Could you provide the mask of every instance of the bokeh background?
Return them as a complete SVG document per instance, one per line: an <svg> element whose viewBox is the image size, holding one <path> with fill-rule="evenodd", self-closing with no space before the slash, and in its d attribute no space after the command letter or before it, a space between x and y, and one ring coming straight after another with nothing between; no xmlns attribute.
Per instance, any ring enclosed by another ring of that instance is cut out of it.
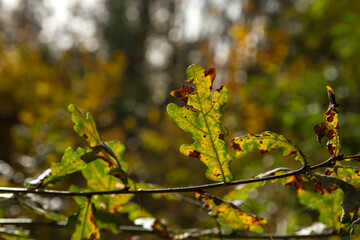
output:
<svg viewBox="0 0 360 240"><path fill-rule="evenodd" d="M323 161L329 157L325 145L317 142L312 127L322 121L328 105L326 84L334 88L340 107L340 131L344 155L358 154L360 146L360 67L360 2L348 0L270 0L266 1L230 0L226 1L208 0L123 0L42 0L38 1L0 0L0 186L23 186L24 179L37 176L53 162L58 162L67 146L86 146L84 142L73 131L67 107L71 102L94 115L104 140L119 140L126 145L126 158L131 167L130 177L136 180L154 183L165 187L196 185L210 182L204 176L206 168L198 159L183 157L178 150L180 144L193 142L191 137L176 126L166 114L166 105L170 102L182 103L168 94L185 84L185 71L190 64L197 63L206 68L213 67L217 70L216 86L226 85L230 88L231 100L224 109L223 121L229 130L228 143L234 137L250 133L258 134L266 130L280 133L297 143L313 164ZM272 232L282 233L298 231L299 226L308 226L317 220L317 213L299 204L296 198L296 190L275 184L252 192L246 201L259 215L271 219L268 226ZM210 221L205 213L194 211L194 206L163 200L143 199L145 208L159 218L166 219L169 226L196 227L205 225ZM291 157L283 158L281 152L263 155L256 153L232 163L235 179L248 178L277 167L288 167L294 169L300 167ZM0 210L1 217L17 217L29 214L17 204L6 204ZM77 211L70 199L55 198L51 202L69 216ZM34 228L33 233L38 237L57 231L64 233L57 229ZM68 182L60 183L53 188L66 190L71 180L80 178L75 174ZM230 189L212 190L219 197Z"/></svg>

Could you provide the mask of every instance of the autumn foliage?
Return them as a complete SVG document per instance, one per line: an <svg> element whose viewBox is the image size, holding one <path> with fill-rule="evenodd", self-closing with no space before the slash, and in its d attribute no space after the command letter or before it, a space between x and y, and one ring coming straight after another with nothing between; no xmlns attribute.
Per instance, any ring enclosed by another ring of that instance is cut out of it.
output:
<svg viewBox="0 0 360 240"><path fill-rule="evenodd" d="M324 121L313 128L319 141L324 137L328 138L327 149L330 155L328 160L315 164L298 146L284 136L271 132L264 132L258 135L248 134L227 141L228 131L222 120L223 108L229 100L229 89L225 86L213 90L216 71L212 68L206 70L199 65L191 65L186 72L188 84L170 94L176 98L180 98L186 105L181 107L174 103L170 103L167 108L168 114L181 129L190 134L194 142L181 145L180 152L192 160L197 159L207 166L205 176L214 183L203 185L166 188L149 183L135 181L128 172L132 165L125 159L126 146L118 141L103 141L99 133L94 119L90 113L85 115L72 103L68 108L75 132L87 142L87 146L74 149L70 147L65 149L61 160L53 163L37 178L25 181L26 188L0 188L3 193L0 197L5 201L17 201L44 219L51 226L66 226L70 239L101 239L109 234L120 236L129 231L134 235L141 232L166 239L185 239L194 238L209 239L224 238L231 236L244 238L257 236L272 239L276 234L272 233L267 226L271 220L263 216L267 214L255 211L243 201L255 189L260 195L266 195L265 186L281 182L280 188L294 188L294 193L301 203L319 214L319 220L326 229L319 233L302 234L305 236L349 236L353 239L360 239L358 211L360 204L360 192L356 187L359 182L359 169L352 164L360 160L360 155L346 156L342 154L339 133L338 106L333 89L327 87L330 105L324 116ZM205 213L214 220L196 228L187 229L170 225L163 219L147 210L143 201L146 194L153 198L192 204ZM286 167L281 167L266 171L247 179L235 179L230 165L240 163L242 159L258 150L264 155L280 149L287 161L295 161L300 166L296 171ZM50 209L44 204L46 196L73 197L77 205L77 211L67 215L61 212ZM63 180L74 173L78 173L85 179L83 184L73 184L65 191L54 190ZM32 237L20 229L16 231L3 230L0 236L5 239L28 239ZM210 192L212 188L224 188L224 194L217 196ZM123 225L124 215L133 226ZM186 192L194 193L189 197Z"/></svg>

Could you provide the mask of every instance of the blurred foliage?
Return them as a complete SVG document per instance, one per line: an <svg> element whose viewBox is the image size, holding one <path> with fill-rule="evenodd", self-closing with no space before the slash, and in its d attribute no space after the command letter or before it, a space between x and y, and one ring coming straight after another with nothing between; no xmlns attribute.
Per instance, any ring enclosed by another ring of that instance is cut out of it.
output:
<svg viewBox="0 0 360 240"><path fill-rule="evenodd" d="M180 130L166 115L165 106L170 100L169 90L181 88L185 78L184 69L193 62L217 69L218 76L214 84L227 85L231 93L230 101L224 110L223 122L230 131L229 139L249 133L258 134L267 130L283 134L297 144L308 158L311 165L329 158L323 144L318 143L312 129L323 120L323 112L328 103L324 88L329 84L337 94L341 140L344 155L359 153L360 143L359 109L360 101L360 74L357 63L360 55L360 38L359 23L360 3L348 0L344 1L329 0L299 1L231 1L225 6L209 0L197 4L191 1L126 1L106 0L107 20L98 21L99 48L91 52L80 43L62 51L54 51L51 43L39 43L41 25L35 6L24 0L8 19L2 14L0 25L3 30L0 35L0 186L21 185L25 178L38 175L53 162L60 162L61 155L68 146L74 146L78 140L73 132L66 108L70 102L93 113L104 140L119 140L125 144L127 149L125 157L130 165L130 176L137 181L153 182L165 186L182 186L207 182L203 174L207 167L199 161L189 161L178 153L178 148L182 143L191 142L190 136ZM269 184L260 189L252 189L248 194L247 204L260 215L267 215L269 230L280 233L296 231L301 226L309 225L323 215L300 204L296 198L294 189ZM253 153L232 165L234 180L250 177L277 167L299 168L299 164L283 158L281 152L263 155ZM169 225L176 224L186 227L192 227L207 223L208 219L202 215L194 217L194 206L166 201L162 202L170 210L166 212L149 199L143 203L151 213L169 221ZM25 214L16 203L4 203L0 211L0 216L15 217ZM66 201L61 203L62 209L71 213L66 206L76 206ZM224 190L212 190L212 194L225 195ZM49 232L40 228L38 234L46 236ZM68 186L72 181L83 181L75 175L69 181ZM87 15L75 7L74 14ZM189 19L189 14L195 17L194 24ZM183 211L176 212L180 205Z"/></svg>

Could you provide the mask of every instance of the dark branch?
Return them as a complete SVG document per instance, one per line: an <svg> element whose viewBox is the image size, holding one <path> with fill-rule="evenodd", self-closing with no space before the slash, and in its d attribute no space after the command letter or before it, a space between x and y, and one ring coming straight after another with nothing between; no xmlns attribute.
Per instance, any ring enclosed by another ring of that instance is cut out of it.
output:
<svg viewBox="0 0 360 240"><path fill-rule="evenodd" d="M0 220L0 224L3 225L48 225L54 227L65 227L66 223L61 221L45 222L38 222L28 218L4 218ZM187 239L196 239L202 236L208 236L219 237L218 230L217 228L213 229L205 229L207 230L199 229L178 229L170 231L170 234L175 234L187 233L188 235ZM304 238L317 239L321 237L336 236L342 235L340 233L333 231L323 233L319 234L301 235L295 234L273 234L271 235L273 239L288 239L292 238L299 239ZM263 234L247 234L234 232L228 235L222 235L228 239L244 238L249 239L268 239L270 236ZM139 226L120 226L120 230L123 232L129 232L138 234L145 233L153 233L153 231Z"/></svg>
<svg viewBox="0 0 360 240"><path fill-rule="evenodd" d="M314 166L304 166L303 168L283 174L258 178L254 178L243 180L239 180L230 182L226 182L225 186L223 182L213 183L195 186L181 187L168 188L148 189L144 189L130 190L126 189L120 190L103 191L83 192L74 192L55 190L43 190L22 188L18 188L0 187L0 193L6 193L23 194L30 193L44 195L69 196L79 196L90 197L96 195L123 194L143 194L166 193L196 192L212 188L217 188L227 186L239 185L272 180L279 179L296 175L301 174L306 174L306 170L313 170L319 168L326 167L332 165L334 161L346 159L342 157L338 159L331 158L324 162Z"/></svg>

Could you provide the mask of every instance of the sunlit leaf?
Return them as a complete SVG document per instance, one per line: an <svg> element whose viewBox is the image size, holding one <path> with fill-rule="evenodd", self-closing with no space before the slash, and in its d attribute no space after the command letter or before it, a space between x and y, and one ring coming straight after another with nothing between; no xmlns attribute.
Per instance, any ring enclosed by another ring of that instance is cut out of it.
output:
<svg viewBox="0 0 360 240"><path fill-rule="evenodd" d="M262 218L250 215L244 212L236 205L230 202L225 201L212 195L196 193L195 195L197 199L203 203L205 210L209 212L209 215L215 217L218 223L223 226L230 226L234 230L248 230L252 232L256 232L258 233L264 230L263 226L267 221Z"/></svg>
<svg viewBox="0 0 360 240"><path fill-rule="evenodd" d="M68 225L67 226L74 231L71 238L72 240L95 239L100 239L100 233L99 229L96 224L96 210L92 202L87 201L80 205L78 213L76 215L69 217Z"/></svg>
<svg viewBox="0 0 360 240"><path fill-rule="evenodd" d="M108 163L108 170L109 174L121 179L123 183L127 184L127 177L126 170L124 170L122 165L120 161L124 164L124 146L117 142L112 142L104 143L101 138L96 127L95 121L90 113L86 113L86 119L81 112L75 105L72 104L68 106L68 109L71 114L71 118L75 125L74 129L78 134L86 139L93 151L86 156L84 156L85 160L90 157L91 160L93 160L91 157L99 158ZM114 153L117 152L118 156ZM111 144L112 146L107 145Z"/></svg>
<svg viewBox="0 0 360 240"><path fill-rule="evenodd" d="M345 178L347 182L356 187L360 187L360 168L347 166L339 165L335 165L335 167L333 167L333 171L331 175L331 176L335 176L341 179L343 179Z"/></svg>
<svg viewBox="0 0 360 240"><path fill-rule="evenodd" d="M223 181L228 182L233 179L229 164L233 160L232 156L228 154L226 145L223 139L227 134L227 130L220 120L222 115L221 110L224 105L228 102L229 92L226 87L222 87L212 93L212 86L216 73L215 69L211 68L207 70L198 65L191 65L187 70L187 81L195 86L185 86L181 89L170 93L175 97L180 98L189 106L181 107L171 102L167 107L168 113L177 124L181 128L186 132L190 133L195 141L193 144L183 144L180 148L180 152L187 156L195 157L202 161L208 168L206 174L208 178L214 181Z"/></svg>
<svg viewBox="0 0 360 240"><path fill-rule="evenodd" d="M103 143L103 142L97 130L96 125L94 119L90 113L87 113L85 118L79 109L73 104L72 104L68 106L68 110L71 114L71 118L72 120L75 124L74 129L80 136L85 138L91 147L94 147Z"/></svg>
<svg viewBox="0 0 360 240"><path fill-rule="evenodd" d="M90 148L85 149L78 147L75 152L71 147L68 147L65 151L60 163L54 163L56 162L51 163L51 174L45 180L44 178L43 186L46 186L48 184L53 184L58 181L62 179L66 176L82 169L86 164L82 159L83 155L92 150L88 149Z"/></svg>
<svg viewBox="0 0 360 240"><path fill-rule="evenodd" d="M341 152L341 146L339 133L338 110L337 111L338 104L336 103L335 96L334 92L331 87L327 86L327 90L329 99L329 106L324 116L324 122L323 122L319 125L315 125L313 129L314 131L317 135L318 141L321 142L321 140L325 135L329 140L327 143L327 148L330 154L335 157L339 156Z"/></svg>
<svg viewBox="0 0 360 240"><path fill-rule="evenodd" d="M279 149L283 151L283 156L288 156L295 153L295 160L299 161L300 163L304 165L308 163L308 159L301 151L298 146L291 142L290 140L283 136L272 132L265 132L260 135L247 134L246 136L238 137L232 140L232 147L236 152L236 157L244 157L248 155L255 150L259 150L263 153L268 152Z"/></svg>

